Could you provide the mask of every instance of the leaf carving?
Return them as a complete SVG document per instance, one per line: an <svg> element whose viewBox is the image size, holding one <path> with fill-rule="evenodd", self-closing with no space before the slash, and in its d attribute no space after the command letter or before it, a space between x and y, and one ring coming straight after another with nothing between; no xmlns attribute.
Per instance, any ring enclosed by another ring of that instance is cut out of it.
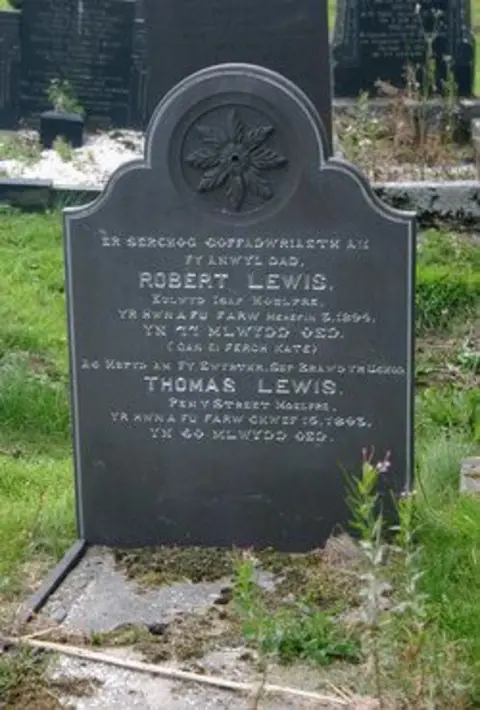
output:
<svg viewBox="0 0 480 710"><path fill-rule="evenodd" d="M216 150L207 148L201 148L194 151L185 158L186 162L194 167L202 169L211 168L219 164L218 152Z"/></svg>
<svg viewBox="0 0 480 710"><path fill-rule="evenodd" d="M250 156L252 164L258 169L263 169L263 170L275 168L284 165L287 161L285 157L279 153L267 147L260 147L251 152Z"/></svg>
<svg viewBox="0 0 480 710"><path fill-rule="evenodd" d="M273 196L273 191L269 181L261 176L254 168L250 168L245 174L245 181L251 194L262 198L269 201Z"/></svg>
<svg viewBox="0 0 480 710"><path fill-rule="evenodd" d="M268 125L264 126L259 126L249 129L246 134L245 138L245 142L249 149L252 150L257 147L264 143L267 138L272 134L274 130L272 126Z"/></svg>
<svg viewBox="0 0 480 710"><path fill-rule="evenodd" d="M226 189L226 194L229 201L235 211L238 211L242 204L244 199L245 193L245 188L243 180L240 176L230 176Z"/></svg>
<svg viewBox="0 0 480 710"><path fill-rule="evenodd" d="M285 166L288 162L287 157L265 144L274 133L274 127L270 124L250 126L246 125L236 107L232 108L227 114L224 127L204 125L196 126L196 131L201 141L200 147L189 153L185 158L186 163L196 169L203 171L196 189L200 192L211 192L223 187L225 197L231 210L237 211L241 210L248 195L255 197L259 201L267 201L274 196L274 186L262 172Z"/></svg>
<svg viewBox="0 0 480 710"><path fill-rule="evenodd" d="M227 119L227 130L228 138L233 142L237 143L241 143L244 139L244 135L245 131L243 122L242 122L237 113L236 109L232 109L229 113Z"/></svg>
<svg viewBox="0 0 480 710"><path fill-rule="evenodd" d="M210 170L207 170L202 177L197 187L197 191L204 192L209 191L215 189L219 187L224 183L228 176L228 172L222 169L220 165Z"/></svg>

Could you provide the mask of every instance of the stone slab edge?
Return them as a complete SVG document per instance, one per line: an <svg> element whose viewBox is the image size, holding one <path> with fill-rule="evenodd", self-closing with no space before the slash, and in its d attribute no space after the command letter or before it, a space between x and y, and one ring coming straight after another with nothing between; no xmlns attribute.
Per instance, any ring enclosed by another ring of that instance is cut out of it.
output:
<svg viewBox="0 0 480 710"><path fill-rule="evenodd" d="M480 98L476 97L459 99L457 105L459 115L466 121L470 121L480 117ZM334 111L338 114L349 114L356 111L358 104L358 97L334 97L332 101ZM405 105L415 108L425 107L426 106L429 112L443 112L446 107L446 101L440 98L435 98L425 102L413 99L404 99ZM371 110L380 114L390 110L394 102L400 100L397 94L395 97L369 97L368 104Z"/></svg>
<svg viewBox="0 0 480 710"><path fill-rule="evenodd" d="M420 225L427 226L442 223L457 227L473 227L480 228L480 180L472 181L374 183L372 187L377 195L388 204L398 209L416 212ZM50 181L3 179L0 182L0 206L12 207L27 211L34 211L86 204L94 200L102 191L100 187L80 186L74 188L55 184Z"/></svg>

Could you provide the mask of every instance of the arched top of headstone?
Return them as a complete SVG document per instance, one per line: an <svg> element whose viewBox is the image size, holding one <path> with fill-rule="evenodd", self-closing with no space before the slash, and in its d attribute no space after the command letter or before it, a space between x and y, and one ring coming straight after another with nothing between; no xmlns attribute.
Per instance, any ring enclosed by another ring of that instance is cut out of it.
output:
<svg viewBox="0 0 480 710"><path fill-rule="evenodd" d="M223 64L204 69L186 78L170 91L157 106L146 132L144 159L124 164L111 177L102 195L89 206L65 209L67 221L113 211L128 202L137 204L148 198L157 213L165 212L171 217L173 213L192 209L202 218L232 223L249 223L261 221L287 208L291 201L312 200L311 190L318 189L335 174L339 208L343 209L347 195L341 195L342 185L348 186L348 200L353 189L359 199L386 218L409 221L414 215L392 209L378 200L364 177L356 168L342 160L324 158L327 153L325 129L313 104L297 86L276 72L249 64Z"/></svg>

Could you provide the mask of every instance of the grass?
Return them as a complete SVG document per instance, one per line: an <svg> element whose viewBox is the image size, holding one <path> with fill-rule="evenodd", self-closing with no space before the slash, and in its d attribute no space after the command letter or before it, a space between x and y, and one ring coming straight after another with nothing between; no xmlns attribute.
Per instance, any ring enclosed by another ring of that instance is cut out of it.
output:
<svg viewBox="0 0 480 710"><path fill-rule="evenodd" d="M444 641L455 649L459 660L458 668L462 669L470 686L472 705L477 707L480 700L480 635L477 630L480 617L480 499L459 495L459 460L473 450L466 437L458 434L449 436L444 434L422 446L419 452L418 465L421 476L418 505L419 530L418 535L421 548L422 591L427 595L428 611Z"/></svg>
<svg viewBox="0 0 480 710"><path fill-rule="evenodd" d="M63 267L60 214L27 215L5 210L0 217L0 527L0 599L18 598L35 584L38 576L25 570L38 567L39 572L59 558L75 537L71 452L69 421ZM479 251L468 235L429 229L420 236L417 264L417 287L418 378L421 383L417 396L418 539L421 544L422 591L427 595L428 616L445 649L456 648L460 657L453 666L473 686L473 679L480 666L480 641L476 633L480 611L479 526L480 502L458 495L460 460L480 449L478 341L478 319L480 296L478 285ZM323 665L342 661L358 662L361 648L358 635L331 622L339 607L321 608L313 598L299 599L290 608L271 615L249 585L248 570L240 570L236 597L243 609L245 637L260 648L265 656L273 655L286 663L299 658ZM472 687L469 698L480 694L480 688ZM7 677L0 666L0 683Z"/></svg>
<svg viewBox="0 0 480 710"><path fill-rule="evenodd" d="M428 230L419 241L416 302L417 332L420 335L429 331L445 331L453 321L457 321L461 318L471 318L478 309L480 298L480 250L471 246L470 239L457 234L448 233L448 236L437 230Z"/></svg>
<svg viewBox="0 0 480 710"><path fill-rule="evenodd" d="M17 573L23 563L33 555L47 555L50 559L58 558L74 537L72 477L67 390L67 364L62 253L59 215L33 216L9 214L0 218L0 280L2 287L0 302L0 474L0 587L4 592L18 589L20 582Z"/></svg>

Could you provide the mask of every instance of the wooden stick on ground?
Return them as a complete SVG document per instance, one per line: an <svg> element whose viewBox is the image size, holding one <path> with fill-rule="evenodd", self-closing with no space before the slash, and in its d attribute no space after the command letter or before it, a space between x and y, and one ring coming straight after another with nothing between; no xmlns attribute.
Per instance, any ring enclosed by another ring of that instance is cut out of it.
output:
<svg viewBox="0 0 480 710"><path fill-rule="evenodd" d="M199 683L229 690L251 693L255 691L255 687L251 684L222 678L217 676L203 675L172 668L168 668L149 663L125 659L79 647L71 645L37 640L27 637L8 637L3 640L12 645L30 647L78 658L89 661L111 665L128 670L152 674L174 680ZM341 697L329 696L310 691L306 691L296 688L270 684L266 684L263 689L263 693L289 695L323 702L334 703L340 706L348 706L348 701Z"/></svg>

